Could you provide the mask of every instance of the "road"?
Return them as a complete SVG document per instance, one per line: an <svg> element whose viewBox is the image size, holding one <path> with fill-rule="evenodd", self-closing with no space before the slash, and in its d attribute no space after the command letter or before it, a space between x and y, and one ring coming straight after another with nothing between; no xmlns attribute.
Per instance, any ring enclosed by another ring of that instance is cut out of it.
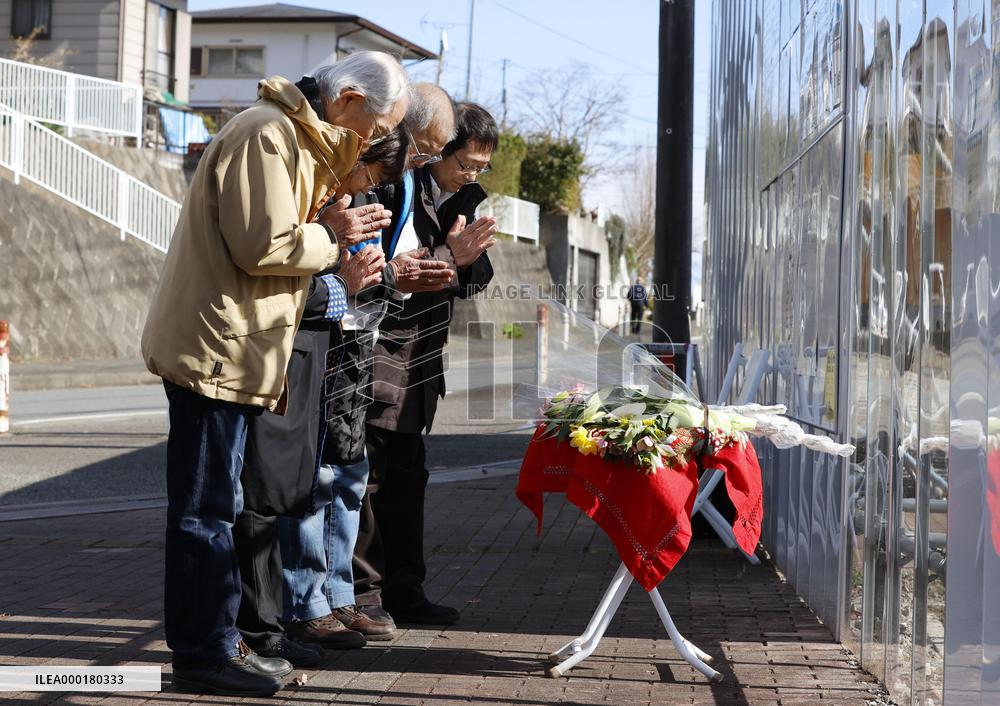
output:
<svg viewBox="0 0 1000 706"><path fill-rule="evenodd" d="M165 446L168 432L165 395L159 385L23 392L12 399L12 434L0 436L0 514L42 503L67 503L73 512L86 511L127 498L162 498L165 492ZM529 436L523 420L481 418L489 415L470 415L470 410L479 409L494 399L489 390L455 389L442 403L433 434L427 437L428 465L434 483L515 471Z"/></svg>

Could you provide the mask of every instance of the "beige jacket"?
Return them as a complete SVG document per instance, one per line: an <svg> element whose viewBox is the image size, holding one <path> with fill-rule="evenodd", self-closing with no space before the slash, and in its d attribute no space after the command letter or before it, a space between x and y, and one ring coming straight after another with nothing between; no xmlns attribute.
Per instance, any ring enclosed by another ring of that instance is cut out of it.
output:
<svg viewBox="0 0 1000 706"><path fill-rule="evenodd" d="M286 79L276 77L259 82L258 103L231 119L210 144L200 162L183 206L145 324L140 347L150 372L206 397L275 409L284 389L284 377L295 333L301 318L311 275L335 265L340 254L324 226L310 222L355 163L361 148L357 133L322 122L298 89Z"/></svg>

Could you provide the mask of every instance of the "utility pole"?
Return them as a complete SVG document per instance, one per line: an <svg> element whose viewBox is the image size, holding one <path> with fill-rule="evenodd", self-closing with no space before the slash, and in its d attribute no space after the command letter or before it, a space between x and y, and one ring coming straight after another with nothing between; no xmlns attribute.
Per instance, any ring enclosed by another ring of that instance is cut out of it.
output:
<svg viewBox="0 0 1000 706"><path fill-rule="evenodd" d="M502 108L501 131L505 130L508 110L508 103L506 82L507 68L509 60L505 58L502 64Z"/></svg>
<svg viewBox="0 0 1000 706"><path fill-rule="evenodd" d="M466 77L465 96L466 101L470 100L471 88L471 76L473 56L474 17L475 9L475 0L470 0L469 30L468 31L468 49Z"/></svg>
<svg viewBox="0 0 1000 706"><path fill-rule="evenodd" d="M436 80L436 84L440 86L442 77L445 60L445 55L448 48L448 42L446 30L442 29L441 32L439 48L439 57Z"/></svg>
<svg viewBox="0 0 1000 706"><path fill-rule="evenodd" d="M694 0L661 0L659 32L659 93L658 98L654 284L657 297L654 301L654 342L690 343L690 326L689 322L692 239L692 161L693 136ZM663 299L667 291L673 300Z"/></svg>

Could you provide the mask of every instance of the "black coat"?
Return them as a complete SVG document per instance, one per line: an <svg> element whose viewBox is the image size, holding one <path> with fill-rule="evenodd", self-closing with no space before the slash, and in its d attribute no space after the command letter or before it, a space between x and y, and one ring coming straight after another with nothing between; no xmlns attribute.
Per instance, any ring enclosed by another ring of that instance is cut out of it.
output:
<svg viewBox="0 0 1000 706"><path fill-rule="evenodd" d="M310 290L301 324L294 338L292 355L286 372L287 378L288 401L286 414L279 415L266 411L249 419L244 465L241 477L245 508L263 515L286 515L301 517L312 510L312 491L316 470L324 376L330 339L331 323L324 319L328 296L326 284L315 275L311 281Z"/></svg>
<svg viewBox="0 0 1000 706"><path fill-rule="evenodd" d="M454 299L469 297L485 288L493 277L493 270L487 255L483 253L475 262L458 272L457 286L441 292L413 294L397 312L390 311L380 326L380 337L374 348L372 402L368 409L367 423L378 427L401 432L416 433L431 429L438 402L446 394L442 350L447 341ZM417 171L413 224L422 245L431 249L433 258L454 262L446 242L447 234L460 214L469 225L474 221L476 208L486 197L486 193L477 182L468 184L447 200L435 212L436 220L430 215L433 205L430 195L430 176L426 168Z"/></svg>

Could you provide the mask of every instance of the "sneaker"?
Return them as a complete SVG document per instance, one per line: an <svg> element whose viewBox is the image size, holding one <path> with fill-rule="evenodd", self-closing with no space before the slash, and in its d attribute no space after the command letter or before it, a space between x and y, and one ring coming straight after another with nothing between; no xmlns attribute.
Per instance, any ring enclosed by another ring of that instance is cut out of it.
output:
<svg viewBox="0 0 1000 706"><path fill-rule="evenodd" d="M458 610L450 607L432 603L425 598L417 601L401 605L386 603L386 608L395 620L401 623L407 623L421 625L443 626L455 624L459 619L460 615Z"/></svg>
<svg viewBox="0 0 1000 706"><path fill-rule="evenodd" d="M359 632L364 635L367 640L383 641L393 639L396 635L395 625L393 621L386 622L373 620L365 613L359 610L357 606L350 605L337 608L332 611L333 616L350 629Z"/></svg>
<svg viewBox="0 0 1000 706"><path fill-rule="evenodd" d="M257 650L257 654L263 657L280 658L286 660L296 668L304 668L317 665L324 659L325 654L322 648L308 643L294 641L285 636L281 636L278 640L264 648Z"/></svg>
<svg viewBox="0 0 1000 706"><path fill-rule="evenodd" d="M297 641L316 643L324 647L332 649L354 649L363 647L367 642L364 635L347 627L331 614L322 617L306 621L299 621L290 623L285 627L290 636Z"/></svg>
<svg viewBox="0 0 1000 706"><path fill-rule="evenodd" d="M174 664L173 669L173 687L180 691L231 696L271 696L283 687L281 677L291 672L291 665L283 659L260 658L241 641L239 648L239 654L218 664L208 665L188 665Z"/></svg>

